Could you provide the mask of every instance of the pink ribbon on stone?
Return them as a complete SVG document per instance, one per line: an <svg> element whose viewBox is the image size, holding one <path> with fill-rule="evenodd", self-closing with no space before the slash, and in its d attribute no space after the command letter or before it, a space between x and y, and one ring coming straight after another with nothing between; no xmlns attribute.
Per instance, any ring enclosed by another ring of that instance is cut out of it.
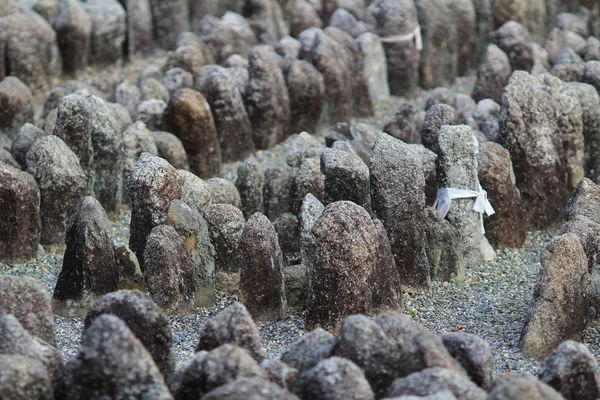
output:
<svg viewBox="0 0 600 400"><path fill-rule="evenodd" d="M415 43L417 51L421 51L423 47L422 42L421 30L420 25L416 25L418 26L411 32L407 34L397 35L388 37L380 38L381 42L386 43L396 43L410 41L415 39Z"/></svg>

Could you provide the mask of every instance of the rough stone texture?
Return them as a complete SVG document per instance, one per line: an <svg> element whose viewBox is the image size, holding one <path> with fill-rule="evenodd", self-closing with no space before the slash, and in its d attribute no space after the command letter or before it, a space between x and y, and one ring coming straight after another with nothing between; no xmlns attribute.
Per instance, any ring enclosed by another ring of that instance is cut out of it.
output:
<svg viewBox="0 0 600 400"><path fill-rule="evenodd" d="M489 345L486 341L475 335L461 332L445 333L441 335L442 342L452 357L456 359L465 370L472 381L484 390L488 388L492 381L493 373L493 361L492 352Z"/></svg>
<svg viewBox="0 0 600 400"><path fill-rule="evenodd" d="M153 21L154 37L159 47L169 50L174 50L177 46L177 38L180 33L188 30L188 24L189 14L187 0L150 0Z"/></svg>
<svg viewBox="0 0 600 400"><path fill-rule="evenodd" d="M386 55L389 87L391 95L411 97L415 95L419 78L419 69L420 55L413 40L402 42L382 43ZM371 3L366 11L365 21L372 32L383 38L411 33L418 25L417 10L413 1L405 0L376 0Z"/></svg>
<svg viewBox="0 0 600 400"><path fill-rule="evenodd" d="M159 80L153 77L149 77L138 83L138 86L142 94L142 101L146 101L152 99L162 100L166 103L168 103L171 97L168 90L165 88ZM162 77L162 71L161 74Z"/></svg>
<svg viewBox="0 0 600 400"><path fill-rule="evenodd" d="M338 201L327 206L312 228L315 246L309 291L309 297L305 319L306 329L311 330L318 327L333 331L338 330L344 317L351 314L368 313L372 311L372 290L370 286L371 277L377 266L377 257L370 251L378 246L378 233L368 213L361 207L349 201Z"/></svg>
<svg viewBox="0 0 600 400"><path fill-rule="evenodd" d="M178 90L185 88L192 88L194 84L194 79L193 75L189 72L183 69L178 67L174 67L165 72L165 74L162 80L162 85L168 90L171 95Z"/></svg>
<svg viewBox="0 0 600 400"><path fill-rule="evenodd" d="M386 133L406 143L421 143L421 131L423 127L423 121L426 114L410 103L402 103L392 118L384 125L383 130Z"/></svg>
<svg viewBox="0 0 600 400"><path fill-rule="evenodd" d="M564 154L561 131L558 125L554 100L546 89L541 77L534 77L519 70L513 74L503 97L500 119L500 143L510 152L516 179L532 228L537 229L549 227L560 222L567 196L566 166L563 161Z"/></svg>
<svg viewBox="0 0 600 400"><path fill-rule="evenodd" d="M600 395L600 389L598 384L600 380L600 374L598 370L598 364L591 352L585 345L571 341L565 341L555 350L554 350L541 366L538 375L540 380L557 390L565 399L572 400L579 399L586 400L597 399Z"/></svg>
<svg viewBox="0 0 600 400"><path fill-rule="evenodd" d="M145 123L149 130L155 131L162 129L163 123L163 118L164 112L167 108L167 104L162 100L156 99L144 100L137 108L136 111L137 119L140 121Z"/></svg>
<svg viewBox="0 0 600 400"><path fill-rule="evenodd" d="M266 321L285 317L287 308L282 270L283 266L283 255L280 249L275 230L269 220L263 214L255 213L247 221L239 241L237 251L240 270L240 284L239 301L246 306L255 321Z"/></svg>
<svg viewBox="0 0 600 400"><path fill-rule="evenodd" d="M219 387L241 378L263 378L263 374L255 360L244 350L236 345L225 344L209 352L203 351L198 352L181 367L169 384L171 391L176 399L200 399L205 394Z"/></svg>
<svg viewBox="0 0 600 400"><path fill-rule="evenodd" d="M418 372L413 373L403 378L396 379L391 385L387 392L387 397L416 395L414 396L428 396L440 391L446 390L451 392L457 399L472 400L486 400L486 392L478 387L465 376L452 370L448 369L435 367L436 368L428 368Z"/></svg>
<svg viewBox="0 0 600 400"><path fill-rule="evenodd" d="M455 229L450 222L442 217L437 210L427 207L425 210L425 246L431 279L441 281L463 280L464 276L462 275L465 270L464 260L459 250L458 240L458 236Z"/></svg>
<svg viewBox="0 0 600 400"><path fill-rule="evenodd" d="M208 186L209 190L211 194L212 204L229 204L239 208L241 207L241 199L238 191L234 183L226 179L220 178L211 178L206 182Z"/></svg>
<svg viewBox="0 0 600 400"><path fill-rule="evenodd" d="M290 133L298 133L304 131L316 133L322 116L325 91L325 85L323 77L319 71L311 64L304 60L297 60L295 59L285 65L284 71L290 103L290 119L291 123L290 128Z"/></svg>
<svg viewBox="0 0 600 400"><path fill-rule="evenodd" d="M120 131L123 132L127 127L133 123L130 112L123 106L121 104L108 102L107 105L120 128Z"/></svg>
<svg viewBox="0 0 600 400"><path fill-rule="evenodd" d="M40 206L40 190L35 180L31 175L12 167L7 164L0 162L0 205L0 218L3 222L0 228L0 261L4 262L23 261L35 258L40 238L41 229Z"/></svg>
<svg viewBox="0 0 600 400"><path fill-rule="evenodd" d="M566 82L579 82L583 76L584 66L585 62L570 48L566 48L561 52L554 65L551 71L551 74Z"/></svg>
<svg viewBox="0 0 600 400"><path fill-rule="evenodd" d="M0 371L2 375L2 379L0 382L0 395L2 398L23 400L27 399L46 400L50 400L54 399L53 386L46 369L43 364L31 358L15 355L8 355L2 354L0 357Z"/></svg>
<svg viewBox="0 0 600 400"><path fill-rule="evenodd" d="M499 121L501 106L490 98L485 98L487 99L480 100L477 104L473 114L473 118L477 124L480 130L485 136L488 141L493 142L497 142L499 139Z"/></svg>
<svg viewBox="0 0 600 400"><path fill-rule="evenodd" d="M299 398L276 384L260 378L240 378L236 380L219 387L210 392L203 397L203 400L218 400L222 399L237 400L255 399L274 400L299 400ZM274 5L279 3L273 1Z"/></svg>
<svg viewBox="0 0 600 400"><path fill-rule="evenodd" d="M355 38L363 57L362 72L366 80L369 91L369 95L373 102L376 102L388 99L390 95L390 90L388 82L388 73L386 56L384 48L382 43L378 36L369 32L364 32L357 37L353 35Z"/></svg>
<svg viewBox="0 0 600 400"><path fill-rule="evenodd" d="M128 246L121 246L115 249L115 254L119 275L119 289L124 290L126 289L131 290L137 289L144 290L144 279L137 256L131 250Z"/></svg>
<svg viewBox="0 0 600 400"><path fill-rule="evenodd" d="M187 247L183 237L172 226L160 225L153 229L147 239L147 243L144 251L146 288L154 301L167 313L190 313L194 311L198 281L197 280L198 273L194 260Z"/></svg>
<svg viewBox="0 0 600 400"><path fill-rule="evenodd" d="M272 222L280 215L292 210L291 198L295 174L295 170L286 164L281 166L273 166L264 170L263 202L265 214Z"/></svg>
<svg viewBox="0 0 600 400"><path fill-rule="evenodd" d="M60 75L62 64L60 53L56 41L56 34L50 25L38 14L27 9L24 13L15 13L4 17L0 23L0 31L4 31L4 63L4 70L6 74L17 78L27 85L34 92L45 92L52 86L54 79ZM0 77L4 78L3 73Z"/></svg>
<svg viewBox="0 0 600 400"><path fill-rule="evenodd" d="M181 183L181 192L179 198L195 211L201 214L211 203L211 192L206 182L190 172L185 170L177 170Z"/></svg>
<svg viewBox="0 0 600 400"><path fill-rule="evenodd" d="M426 101L425 108L426 112L433 106L439 104L445 104L457 109L457 104L458 98L457 93L453 90L449 88L443 87L436 87L430 94Z"/></svg>
<svg viewBox="0 0 600 400"><path fill-rule="evenodd" d="M600 138L598 135L600 131L600 97L593 86L583 83L570 83L567 87L567 93L579 101L582 111L583 132L585 150L584 155L584 168L585 176L589 177L595 182L600 182L600 165L599 161L600 153Z"/></svg>
<svg viewBox="0 0 600 400"><path fill-rule="evenodd" d="M371 212L371 200L369 186L369 170L367 166L357 155L349 153L345 151L336 149L327 149L322 153L321 160L321 171L325 177L324 190L324 196L325 204L343 200L351 201Z"/></svg>
<svg viewBox="0 0 600 400"><path fill-rule="evenodd" d="M87 175L88 187L92 195L97 198L110 216L119 212L122 194L123 152L123 141L119 124L114 118L110 109L104 100L88 91L82 91L63 97L58 108L56 125L53 133L64 141L78 157L81 166Z"/></svg>
<svg viewBox="0 0 600 400"><path fill-rule="evenodd" d="M221 170L221 153L218 138L218 134L209 104L201 93L190 89L181 89L172 96L164 115L164 126L165 130L174 134L181 140L187 153L191 171L202 178L207 179L219 174Z"/></svg>
<svg viewBox="0 0 600 400"><path fill-rule="evenodd" d="M300 233L301 255L302 261L308 268L309 287L313 268L315 249L315 240L312 231L313 226L322 213L325 207L315 196L310 193L305 196L305 197L302 203L299 215L300 223Z"/></svg>
<svg viewBox="0 0 600 400"><path fill-rule="evenodd" d="M242 209L245 218L247 219L256 212L264 213L263 193L264 179L262 170L259 169L255 161L251 160L251 161L241 163L237 171L237 177L235 185L238 190L241 199Z"/></svg>
<svg viewBox="0 0 600 400"><path fill-rule="evenodd" d="M584 72L582 82L592 85L598 91L600 91L600 61L590 61L585 63Z"/></svg>
<svg viewBox="0 0 600 400"><path fill-rule="evenodd" d="M104 314L95 319L83 333L80 350L76 357L70 360L66 366L64 382L65 398L150 398L164 400L173 400L162 377L151 356L134 334L121 319L113 315Z"/></svg>
<svg viewBox="0 0 600 400"><path fill-rule="evenodd" d="M425 248L425 231L424 227L425 215L424 209L425 205L425 178L422 172L422 163L420 158L411 147L396 139L382 132L378 138L373 149L373 154L369 165L373 212L383 224L387 232L398 272L403 285L413 290L427 290L430 286L430 277Z"/></svg>
<svg viewBox="0 0 600 400"><path fill-rule="evenodd" d="M56 32L57 42L61 53L63 64L63 70L67 73L76 75L81 72L87 66L88 62L92 30L92 20L82 7L79 1L73 0L65 0L60 3L60 11L54 28Z"/></svg>
<svg viewBox="0 0 600 400"><path fill-rule="evenodd" d="M599 40L592 36L587 38L585 47L582 50L582 56L585 61L591 61L593 60L600 61L600 40Z"/></svg>
<svg viewBox="0 0 600 400"><path fill-rule="evenodd" d="M288 29L285 22L282 9L278 1L274 0L250 0L246 2L245 15L257 38L261 42L269 44L274 43L282 37L288 35Z"/></svg>
<svg viewBox="0 0 600 400"><path fill-rule="evenodd" d="M438 104L431 107L427 112L425 116L421 133L421 139L423 146L437 154L439 151L438 132L443 125L454 125L458 123L458 117L454 108L446 104Z"/></svg>
<svg viewBox="0 0 600 400"><path fill-rule="evenodd" d="M306 158L301 164L296 172L291 193L292 197L292 212L298 214L299 214L304 200L307 194L311 194L321 202L324 198L324 176L321 172L319 159L315 158Z"/></svg>
<svg viewBox="0 0 600 400"><path fill-rule="evenodd" d="M120 104L124 106L129 112L132 118L135 119L136 115L137 109L142 100L142 96L141 92L137 86L133 83L125 81L116 87L115 92L115 102Z"/></svg>
<svg viewBox="0 0 600 400"><path fill-rule="evenodd" d="M309 285L308 280L308 267L303 264L297 264L285 266L283 270L285 291L287 303L289 307L297 309L306 309L308 290Z"/></svg>
<svg viewBox="0 0 600 400"><path fill-rule="evenodd" d="M452 188L479 191L479 183L477 173L477 162L478 144L469 126L443 126L439 132L439 143L440 149L437 164L437 170L438 188ZM483 215L473 210L475 198L453 199L450 208L446 217L457 233L459 246L466 265L478 265L485 260L495 255L488 255L488 249L494 253L481 229L481 219ZM464 271L458 271L458 276L464 276Z"/></svg>
<svg viewBox="0 0 600 400"><path fill-rule="evenodd" d="M458 27L455 21L455 17L450 5L455 2L446 2L442 0L421 0L416 3L423 40L423 49L420 62L420 84L425 88L431 89L440 86L448 86L453 84L458 72L458 52L459 48L458 41Z"/></svg>
<svg viewBox="0 0 600 400"><path fill-rule="evenodd" d="M19 321L23 328L27 330L30 334L54 346L56 342L55 337L55 328L52 307L49 294L39 281L28 278L9 276L2 276L0 279L0 307L5 313L14 315Z"/></svg>
<svg viewBox="0 0 600 400"><path fill-rule="evenodd" d="M53 307L55 312L60 315L70 316L84 314L97 298L105 294L118 290L118 284L119 280L112 239L112 229L106 213L98 201L92 197L83 197L69 218L65 239L66 247L62 268L55 287L53 297Z"/></svg>
<svg viewBox="0 0 600 400"><path fill-rule="evenodd" d="M372 294L372 301L373 307L376 312L380 312L390 310L403 310L401 278L400 274L396 266L388 235L384 226L380 220L374 218L373 222L378 235L378 241L376 267L371 276Z"/></svg>
<svg viewBox="0 0 600 400"><path fill-rule="evenodd" d="M213 317L209 319L200 335L200 339L196 351L197 352L204 350L208 351L216 348L224 344L234 344L248 351L253 358L259 362L266 358L266 353L262 346L258 330L252 318L246 309L242 304L236 302Z"/></svg>
<svg viewBox="0 0 600 400"><path fill-rule="evenodd" d="M144 254L147 238L154 227L164 224L167 218L167 212L171 201L180 197L182 182L177 170L175 169L163 159L143 153L136 163L127 180L127 191L132 200L132 208L129 246L136 255L143 271L145 263Z"/></svg>
<svg viewBox="0 0 600 400"><path fill-rule="evenodd" d="M341 7L335 10L331 16L329 23L329 27L336 27L343 30L355 38L368 31L368 27L363 21L359 21L354 15L345 8ZM387 84L387 77L385 81ZM384 49L380 46L381 50Z"/></svg>
<svg viewBox="0 0 600 400"><path fill-rule="evenodd" d="M63 244L67 227L67 219L75 208L81 197L87 193L87 187L86 176L79 163L77 157L61 139L52 135L39 138L32 146L26 155L27 172L34 177L39 187L41 196L40 209L42 228L40 243L45 244Z"/></svg>
<svg viewBox="0 0 600 400"><path fill-rule="evenodd" d="M475 43L476 37L476 14L475 7L472 0L460 0L447 2L450 12L450 17L453 18L453 22L456 26L456 34L458 39L457 50L457 72L458 76L466 76L470 71L472 67L473 61L478 61L474 56Z"/></svg>
<svg viewBox="0 0 600 400"><path fill-rule="evenodd" d="M292 390L296 382L299 375L297 370L288 366L280 360L266 359L261 362L259 366L265 377L270 381L277 384L283 389Z"/></svg>
<svg viewBox="0 0 600 400"><path fill-rule="evenodd" d="M32 335L26 330L23 327L14 315L0 312L0 354L23 356L37 361L43 364L48 373L48 377L53 381L59 379L62 374L63 361L60 351L55 347L42 339Z"/></svg>
<svg viewBox="0 0 600 400"><path fill-rule="evenodd" d="M517 22L511 20L505 23L499 28L491 34L491 42L504 51L508 57L512 70L523 70L529 72L533 66L533 51L529 34L526 28Z"/></svg>
<svg viewBox="0 0 600 400"><path fill-rule="evenodd" d="M292 61L298 58L301 46L300 42L296 39L290 36L285 36L273 45L276 52L286 61ZM247 60L240 59L235 63L244 68L248 68ZM229 67L236 65L225 65ZM229 63L231 64L231 60Z"/></svg>
<svg viewBox="0 0 600 400"><path fill-rule="evenodd" d="M9 76L3 79L0 83L0 132L7 134L9 138L14 138L22 125L28 122L33 122L34 110L32 103L32 93L26 85L16 77Z"/></svg>
<svg viewBox="0 0 600 400"><path fill-rule="evenodd" d="M250 50L248 57L249 63L249 79L244 100L252 126L252 132L255 145L259 149L266 149L285 139L289 135L290 115L290 102L282 70L270 54L275 52L271 46L257 46Z"/></svg>
<svg viewBox="0 0 600 400"><path fill-rule="evenodd" d="M351 81L352 107L353 114L359 117L369 117L374 115L373 102L370 96L370 92L363 71L363 56L358 45L354 40L351 35L338 28L333 27L329 27L324 30L326 34L342 45L347 59L347 65L350 71L352 77ZM343 55L340 52L340 57Z"/></svg>
<svg viewBox="0 0 600 400"><path fill-rule="evenodd" d="M244 159L254 152L254 147L252 125L245 108L243 99L240 92L235 86L230 70L220 67L212 69L208 78L203 80L201 85L196 86L206 98L211 108L218 133L219 142L224 163Z"/></svg>
<svg viewBox="0 0 600 400"><path fill-rule="evenodd" d="M547 247L542 257L540 275L534 290L532 304L524 325L520 341L520 346L524 355L540 359L545 357L563 341L580 333L584 328L586 321L586 312L590 290L590 275L588 271L588 262L580 241L576 235L568 233L555 237Z"/></svg>
<svg viewBox="0 0 600 400"><path fill-rule="evenodd" d="M302 132L299 134L292 137L290 149L287 151L286 160L288 166L299 168L305 159L312 158L320 158L324 148L322 141L316 137L306 132Z"/></svg>
<svg viewBox="0 0 600 400"><path fill-rule="evenodd" d="M217 290L224 290L230 292L235 288L219 287L220 274L231 274L239 271L239 266L237 260L237 246L244 227L245 221L243 214L238 208L228 204L213 204L204 211L204 217L207 223L211 240L215 248L215 265L217 285Z"/></svg>
<svg viewBox="0 0 600 400"><path fill-rule="evenodd" d="M497 103L501 103L503 91L508 83L512 72L510 62L508 57L504 51L494 44L489 44L477 71L477 80L473 89L472 94L473 99L478 102L484 99L491 99Z"/></svg>
<svg viewBox="0 0 600 400"><path fill-rule="evenodd" d="M238 54L245 57L252 46L256 45L256 38L248 22L240 15L230 11L225 13L221 19L211 15L207 15L200 21L200 25L197 31L200 37L207 45L213 54L217 64L221 64L230 56L234 54Z"/></svg>
<svg viewBox="0 0 600 400"><path fill-rule="evenodd" d="M153 131L152 133L158 152L158 156L168 161L174 168L178 169L189 170L189 165L186 152L181 141L174 135L170 133L162 131Z"/></svg>
<svg viewBox="0 0 600 400"><path fill-rule="evenodd" d="M497 143L486 142L480 144L480 153L478 177L481 184L485 189L496 213L486 218L484 222L487 238L494 248L520 248L524 243L529 227L525 208L521 199L520 193L517 187L509 152Z"/></svg>
<svg viewBox="0 0 600 400"><path fill-rule="evenodd" d="M130 59L145 56L151 53L153 48L152 35L153 37L153 25L151 7L149 2L145 0L126 0L121 2L126 10L127 17L126 48L127 53Z"/></svg>
<svg viewBox="0 0 600 400"><path fill-rule="evenodd" d="M362 315L354 315L345 319L338 337L338 343L335 349L335 356L346 358L354 363L363 370L367 379L377 398L385 397L386 390L397 376L397 365L400 361L396 357L400 349L395 342L389 339L383 329L374 321Z"/></svg>
<svg viewBox="0 0 600 400"><path fill-rule="evenodd" d="M118 0L88 0L80 4L89 16L92 23L90 45L89 60L91 64L106 65L110 65L115 64L120 65L122 61L127 26L126 25L126 12Z"/></svg>
<svg viewBox="0 0 600 400"><path fill-rule="evenodd" d="M525 398L533 400L560 400L565 399L551 387L540 381L531 375L524 374L522 375L514 375L500 378L494 381L489 391L488 400L516 400Z"/></svg>
<svg viewBox="0 0 600 400"><path fill-rule="evenodd" d="M339 357L333 357L320 362L313 368L301 374L295 386L294 391L301 399L306 400L319 398L325 400L340 400L344 399L353 400L371 400L375 399L374 393L360 368L350 361Z"/></svg>
<svg viewBox="0 0 600 400"><path fill-rule="evenodd" d="M547 50L549 58L551 64L554 64L562 51L566 48L570 48L579 54L586 44L585 39L576 33L569 31L564 31L554 27L547 36L543 47Z"/></svg>
<svg viewBox="0 0 600 400"><path fill-rule="evenodd" d="M331 123L341 122L346 120L351 110L352 99L350 71L348 67L346 58L339 55L345 53L343 45L336 41L319 28L311 28L302 32L298 38L301 42L301 46L299 58L313 64L322 75L325 86L324 118Z"/></svg>
<svg viewBox="0 0 600 400"><path fill-rule="evenodd" d="M551 68L548 52L540 44L533 42L532 46L534 57L534 63L530 74L537 75L545 73L548 73Z"/></svg>
<svg viewBox="0 0 600 400"><path fill-rule="evenodd" d="M317 357L318 349L323 346L327 346L333 349L332 342L337 343L336 337L321 328L318 328L305 334L299 339L288 347L282 355L281 360L290 367L302 372L312 368L322 359L327 358L333 354L326 355L320 358Z"/></svg>
<svg viewBox="0 0 600 400"><path fill-rule="evenodd" d="M142 153L147 153L155 156L159 155L155 140L153 135L143 122L137 121L129 126L122 135L124 158L123 173L124 181L125 181L133 169L135 164Z"/></svg>
<svg viewBox="0 0 600 400"><path fill-rule="evenodd" d="M297 38L301 33L303 31L312 27L323 28L323 21L322 21L318 11L313 3L308 0L299 0L294 2L290 23L290 35Z"/></svg>
<svg viewBox="0 0 600 400"><path fill-rule="evenodd" d="M300 223L298 217L291 213L283 213L277 217L273 223L273 226L277 234L278 242L284 257L284 265L289 265L295 263L300 249Z"/></svg>
<svg viewBox="0 0 600 400"><path fill-rule="evenodd" d="M215 251L211 242L206 222L199 211L193 209L187 204L180 200L173 200L168 211L167 224L173 226L178 233L183 237L186 249L190 255L195 269L194 276L196 291L196 298L195 303L196 307L213 307L216 301L215 282L215 264L214 259Z"/></svg>
<svg viewBox="0 0 600 400"><path fill-rule="evenodd" d="M600 223L600 209L597 204L600 204L600 194L599 187L587 178L584 178L576 188L566 207L565 220L569 221L578 217L585 217L597 223Z"/></svg>

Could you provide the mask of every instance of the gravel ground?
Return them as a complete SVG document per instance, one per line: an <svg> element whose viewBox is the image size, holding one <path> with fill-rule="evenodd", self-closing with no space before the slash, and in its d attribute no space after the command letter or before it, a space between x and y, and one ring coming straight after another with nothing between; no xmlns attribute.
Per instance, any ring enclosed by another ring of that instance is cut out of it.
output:
<svg viewBox="0 0 600 400"><path fill-rule="evenodd" d="M404 294L405 312L437 334L457 330L479 335L490 343L493 353L496 374L519 371L535 373L540 363L524 359L520 353L517 344L531 294L538 274L540 256L545 246L552 237L550 232L531 232L523 249L499 251L497 259L484 265L468 269L465 284L434 283L432 291L422 294ZM178 366L193 354L201 331L209 318L236 300L235 296L219 293L217 305L209 309L198 309L195 316L172 316L170 320L174 337L174 351ZM64 248L44 249L40 247L37 260L22 264L0 264L0 275L28 276L40 280L51 294L61 267ZM302 312L292 310L286 320L258 324L264 345L270 357L278 357L286 348L303 334ZM55 316L57 343L66 361L77 353L83 325L83 319ZM374 118L353 120L353 122L364 122L381 128L405 99L393 98L377 105ZM282 162L290 142L285 142L267 151L259 151L253 157L262 167ZM123 210L117 220L113 222L114 245L123 245L128 243L130 210ZM581 338L600 361L600 335L596 326L589 326ZM454 88L457 92L469 93L473 84L473 76L457 80ZM239 163L232 163L224 167L223 177L233 180ZM422 90L416 100L410 101L422 107L430 93ZM325 127L315 135L322 137L326 131Z"/></svg>

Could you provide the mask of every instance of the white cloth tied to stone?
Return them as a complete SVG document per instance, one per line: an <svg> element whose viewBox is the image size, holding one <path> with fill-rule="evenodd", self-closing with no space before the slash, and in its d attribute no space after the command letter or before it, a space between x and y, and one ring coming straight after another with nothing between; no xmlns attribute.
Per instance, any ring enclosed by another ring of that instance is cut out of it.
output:
<svg viewBox="0 0 600 400"><path fill-rule="evenodd" d="M483 215L484 213L491 217L495 212L487 197L487 192L479 184L479 191L467 190L468 189L445 188L438 188L437 193L437 197L434 203L433 207L440 213L442 217L446 217L451 205L451 200L455 199L476 198L472 209L480 214L480 220L482 233L485 233L483 221Z"/></svg>
<svg viewBox="0 0 600 400"><path fill-rule="evenodd" d="M422 42L421 30L420 25L416 25L418 26L411 32L407 34L397 35L392 36L388 37L380 38L381 42L386 43L393 43L410 41L415 39L416 48L419 52L423 49Z"/></svg>

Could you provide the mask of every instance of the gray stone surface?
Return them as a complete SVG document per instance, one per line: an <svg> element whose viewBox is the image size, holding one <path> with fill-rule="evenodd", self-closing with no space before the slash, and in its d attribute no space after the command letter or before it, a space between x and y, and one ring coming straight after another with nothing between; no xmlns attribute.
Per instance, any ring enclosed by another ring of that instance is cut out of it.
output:
<svg viewBox="0 0 600 400"><path fill-rule="evenodd" d="M295 386L294 391L301 399L305 400L317 398L327 400L340 400L344 399L353 400L373 400L375 396L368 382L360 368L350 361L339 357L332 357L318 363L315 367L301 374Z"/></svg>
<svg viewBox="0 0 600 400"><path fill-rule="evenodd" d="M586 321L586 313L590 290L590 274L588 270L588 262L579 238L570 232L556 237L547 247L542 257L540 274L534 290L534 294L521 336L520 346L524 355L540 359L545 357L563 341L576 335L584 328Z"/></svg>
<svg viewBox="0 0 600 400"><path fill-rule="evenodd" d="M140 262L140 267L144 270L145 259L144 254L147 238L154 227L164 224L167 218L168 210L171 200L180 198L182 182L179 174L170 164L163 159L145 153L139 158L127 180L127 191L132 200L132 212L131 217L129 246Z"/></svg>
<svg viewBox="0 0 600 400"><path fill-rule="evenodd" d="M7 164L0 162L0 202L3 206L0 210L0 219L4 221L0 229L0 259L4 262L25 261L36 257L37 248L40 240L41 229L40 206L40 190L35 180L31 175L12 167Z"/></svg>
<svg viewBox="0 0 600 400"><path fill-rule="evenodd" d="M373 212L383 224L390 240L390 244L402 285L413 290L427 290L430 286L430 276L425 249L424 209L425 205L425 179L421 167L422 163L420 158L412 148L401 141L382 132L378 138L373 149L373 154L369 165Z"/></svg>
<svg viewBox="0 0 600 400"><path fill-rule="evenodd" d="M182 142L187 153L191 171L203 179L207 179L219 174L221 170L221 153L218 138L218 134L209 104L201 93L190 89L181 89L172 96L164 115L164 129L176 135Z"/></svg>
<svg viewBox="0 0 600 400"><path fill-rule="evenodd" d="M110 216L119 212L121 202L123 181L123 143L120 126L114 118L111 111L104 100L88 91L81 91L64 97L61 101L58 110L56 124L53 133L64 141L77 156L81 165L87 175L88 187L92 195L97 198Z"/></svg>
<svg viewBox="0 0 600 400"><path fill-rule="evenodd" d="M162 377L151 356L141 343L122 320L115 316L105 314L95 319L83 333L80 350L76 357L70 360L65 367L64 385L65 389L64 398L148 398L169 400L173 399Z"/></svg>
<svg viewBox="0 0 600 400"><path fill-rule="evenodd" d="M66 248L61 271L54 289L53 300L53 309L57 314L67 316L79 316L86 312L96 299L105 294L118 290L119 277L113 245L112 230L106 213L98 201L92 197L88 196L81 199L76 208L70 216L65 237Z"/></svg>
<svg viewBox="0 0 600 400"><path fill-rule="evenodd" d="M600 373L598 370L598 363L590 351L585 345L571 341L565 341L557 347L543 363L540 368L538 375L539 379L555 389L566 399L571 400L580 399L585 400L598 398L600 389L598 384L600 380Z"/></svg>
<svg viewBox="0 0 600 400"><path fill-rule="evenodd" d="M479 192L479 182L477 172L477 162L478 144L469 126L443 126L439 133L439 143L440 149L437 168L438 188L447 188L464 189ZM459 239L458 244L462 247L459 255L463 257L466 265L477 265L486 260L493 259L495 255L482 231L481 223L483 215L473 210L475 198L453 199L450 208L446 217L454 228ZM464 272L458 271L458 276L464 276Z"/></svg>
<svg viewBox="0 0 600 400"><path fill-rule="evenodd" d="M416 49L415 41L408 41L382 44L385 52L387 63L389 90L392 95L412 97L416 92L419 76L420 53ZM371 3L366 11L365 20L371 31L380 37L384 38L411 33L419 23L417 19L417 9L412 1L379 0Z"/></svg>
<svg viewBox="0 0 600 400"><path fill-rule="evenodd" d="M473 89L472 94L473 99L478 102L484 99L491 99L499 104L502 99L502 94L506 85L507 85L512 72L510 62L508 57L504 51L494 44L489 44L477 71L477 80Z"/></svg>
<svg viewBox="0 0 600 400"><path fill-rule="evenodd" d="M77 157L61 139L56 136L50 135L39 139L33 144L26 156L27 172L34 177L39 187L41 199L40 204L40 212L42 227L40 242L44 244L63 244L67 227L67 219L75 208L81 197L87 194L87 183L86 176L80 165Z"/></svg>
<svg viewBox="0 0 600 400"><path fill-rule="evenodd" d="M2 381L0 381L0 396L9 399L28 399L53 400L54 396L52 383L44 366L39 362L28 357L13 355L6 355L2 354L0 357L0 372L2 375Z"/></svg>
<svg viewBox="0 0 600 400"><path fill-rule="evenodd" d="M255 321L265 321L285 318L287 307L283 275L283 256L277 239L277 235L273 226L266 216L256 212L247 221L239 241L237 250L240 273L240 283L239 302L245 305Z"/></svg>
<svg viewBox="0 0 600 400"><path fill-rule="evenodd" d="M217 314L209 320L200 335L200 339L196 351L197 352L204 350L208 351L216 348L224 344L234 344L248 351L253 358L258 362L266 358L266 353L262 345L259 335L258 329L245 307L241 304L236 302Z"/></svg>
<svg viewBox="0 0 600 400"><path fill-rule="evenodd" d="M29 122L33 122L34 113L32 93L25 83L13 76L9 76L0 81L0 132L7 134L9 138L15 138L22 125Z"/></svg>
<svg viewBox="0 0 600 400"><path fill-rule="evenodd" d="M241 163L237 171L237 177L235 185L238 190L241 199L242 209L245 218L247 219L256 212L264 212L263 192L264 182L263 171L260 169L255 161L251 160L251 161Z"/></svg>
<svg viewBox="0 0 600 400"><path fill-rule="evenodd" d="M329 204L315 223L312 229L315 245L313 264L310 274L309 298L305 318L305 327L309 330L319 327L336 332L340 327L343 319L350 314L368 313L372 311L372 289L370 285L370 279L376 268L378 259L370 250L378 246L378 234L369 214L361 207L349 201L340 201Z"/></svg>
<svg viewBox="0 0 600 400"><path fill-rule="evenodd" d="M92 23L92 28L90 42L89 62L92 64L103 65L115 65L119 66L122 62L123 52L126 34L126 12L118 0L89 0L82 3L82 7L89 16Z"/></svg>
<svg viewBox="0 0 600 400"><path fill-rule="evenodd" d="M325 177L324 190L324 203L329 204L338 201L344 200L351 201L366 209L369 213L371 210L371 201L369 185L369 170L366 164L357 155L349 153L345 151L336 149L327 149L322 153L321 160L321 171Z"/></svg>

